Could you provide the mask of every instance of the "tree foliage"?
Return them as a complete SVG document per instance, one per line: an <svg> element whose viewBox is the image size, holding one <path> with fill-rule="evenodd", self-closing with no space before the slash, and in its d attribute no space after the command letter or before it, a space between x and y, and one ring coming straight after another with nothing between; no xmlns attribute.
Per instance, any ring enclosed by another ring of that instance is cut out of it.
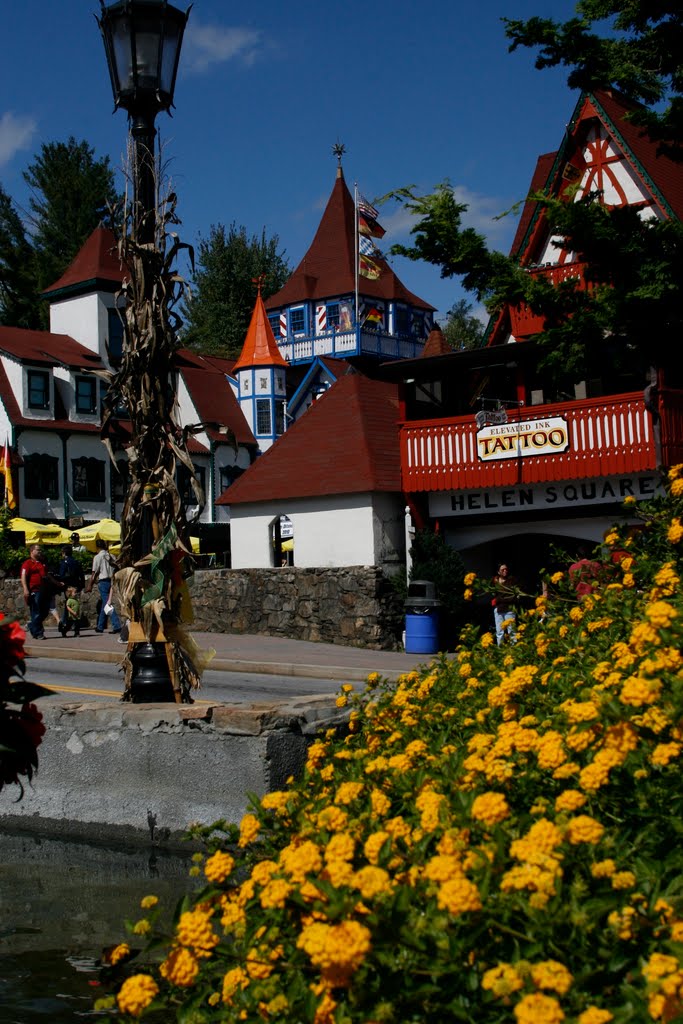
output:
<svg viewBox="0 0 683 1024"><path fill-rule="evenodd" d="M66 143L59 142L43 144L40 151L23 175L32 192L29 202L31 235L35 254L36 277L39 290L47 288L57 280L71 262L89 235L108 215L108 210L115 202L114 176L108 157L97 159L93 149L87 142L70 137Z"/></svg>
<svg viewBox="0 0 683 1024"><path fill-rule="evenodd" d="M44 143L22 176L31 189L26 225L8 194L0 186L0 319L8 326L39 328L48 326L48 310L39 295L62 275L92 231L101 223L108 221L108 209L115 205L114 175L108 157L98 158L87 142L70 137L67 142Z"/></svg>
<svg viewBox="0 0 683 1024"><path fill-rule="evenodd" d="M18 212L11 198L0 184L0 324L26 328L36 328L40 327L39 302L35 279L34 252Z"/></svg>
<svg viewBox="0 0 683 1024"><path fill-rule="evenodd" d="M568 83L572 88L590 90L615 86L631 98L645 105L633 117L634 122L646 127L653 138L661 139L669 152L683 159L683 67L680 60L683 49L683 12L679 0L580 0L576 5L577 17L562 24L539 16L527 21L504 19L511 52L520 46L540 48L534 65L539 69L561 65L570 68Z"/></svg>
<svg viewBox="0 0 683 1024"><path fill-rule="evenodd" d="M457 201L452 187L445 181L430 195L418 196L411 187L390 193L417 217L411 246L393 246L393 252L440 267L442 278L461 276L463 286L495 316L506 304L528 303L533 312L545 316L545 327L539 341L545 351L544 364L551 371L578 379L600 375L606 363L617 373L640 376L650 364L666 365L671 359L672 338L679 337L683 328L683 227L679 221L642 220L633 207L606 209L596 192L570 203L544 193L529 197L545 207L547 219L564 248L575 253L576 260L588 264L589 290L581 291L571 279L557 286L520 268L515 258L490 249L484 236L461 222L467 207ZM544 18L506 22L512 50L521 45L542 47L535 66L541 68L562 63L570 68L569 85L586 88L617 84L633 100L668 104L662 111L642 106L634 118L660 139L667 139L667 155L680 151L683 141L679 55L683 50L683 25L680 5L629 0L582 0L576 5L579 16L562 25ZM593 23L611 18L612 37L592 32Z"/></svg>
<svg viewBox="0 0 683 1024"><path fill-rule="evenodd" d="M455 303L447 313L447 319L443 327L443 334L451 348L456 351L478 348L483 343L485 331L484 324L472 313L473 305L463 298Z"/></svg>
<svg viewBox="0 0 683 1024"><path fill-rule="evenodd" d="M208 239L200 240L197 255L197 268L193 278L192 296L187 300L183 311L187 326L184 343L205 354L235 357L240 353L253 309L256 292L255 279L265 275L262 292L265 298L281 288L289 276L290 269L283 252L279 252L279 237L275 235L268 239L264 228L260 235L248 236L246 226L237 226L234 221L227 230L223 224L212 225Z"/></svg>

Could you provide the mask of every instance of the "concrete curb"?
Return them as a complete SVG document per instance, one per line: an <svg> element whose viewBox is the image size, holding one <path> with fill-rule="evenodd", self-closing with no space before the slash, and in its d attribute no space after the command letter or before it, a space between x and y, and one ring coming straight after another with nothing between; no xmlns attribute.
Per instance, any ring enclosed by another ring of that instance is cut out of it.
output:
<svg viewBox="0 0 683 1024"><path fill-rule="evenodd" d="M303 678L312 678L356 682L365 682L372 669L366 669L355 666L343 666L264 662L216 657L209 664L209 670L247 674L272 675ZM117 664L121 661L124 651L122 646L113 651L86 650L77 646L67 646L63 642L57 647L45 641L39 643L26 643L25 650L28 658L39 660L44 658ZM395 682L403 672L395 670L379 671L382 677Z"/></svg>

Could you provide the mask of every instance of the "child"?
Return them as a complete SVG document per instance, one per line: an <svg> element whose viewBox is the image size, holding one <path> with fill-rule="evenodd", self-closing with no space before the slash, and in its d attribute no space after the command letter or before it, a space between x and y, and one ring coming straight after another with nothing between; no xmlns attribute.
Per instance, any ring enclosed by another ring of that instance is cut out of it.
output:
<svg viewBox="0 0 683 1024"><path fill-rule="evenodd" d="M69 628L73 627L75 637L79 636L80 630L80 625L81 607L77 588L74 586L68 586L66 590L66 620L64 624L60 624L60 632L63 637L67 635Z"/></svg>

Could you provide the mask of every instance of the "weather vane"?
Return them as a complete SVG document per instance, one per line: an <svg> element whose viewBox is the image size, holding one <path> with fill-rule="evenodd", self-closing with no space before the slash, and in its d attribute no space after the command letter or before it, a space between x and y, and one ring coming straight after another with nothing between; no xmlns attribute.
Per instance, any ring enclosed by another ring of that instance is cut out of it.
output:
<svg viewBox="0 0 683 1024"><path fill-rule="evenodd" d="M332 150L333 154L337 157L338 165L341 166L342 157L346 151L346 146L338 141L333 145Z"/></svg>

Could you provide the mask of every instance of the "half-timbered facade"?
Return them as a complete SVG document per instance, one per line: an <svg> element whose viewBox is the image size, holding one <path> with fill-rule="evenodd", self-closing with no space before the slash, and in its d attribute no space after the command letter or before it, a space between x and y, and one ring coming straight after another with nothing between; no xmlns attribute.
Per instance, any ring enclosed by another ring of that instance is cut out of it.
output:
<svg viewBox="0 0 683 1024"><path fill-rule="evenodd" d="M661 469L683 460L683 370L678 358L671 358L646 381L618 376L605 357L599 378L559 385L543 369L534 335L543 332L544 320L522 305L505 308L490 328L488 347L470 352L448 353L431 339L427 349L438 354L384 368L384 375L399 382L402 401L400 439L402 485L416 524L436 526L462 554L469 569L490 574L498 561L507 560L519 576L531 579L539 568L550 563L554 545L570 550L599 543L610 524L624 513L624 498L646 499L660 488ZM540 157L531 185L531 194L541 191L575 201L598 189L601 201L611 206L634 205L644 218L679 218L683 212L682 171L626 118L630 106L617 95L607 91L581 97L558 152ZM583 280L584 266L560 244L539 203L526 202L511 251L531 274L543 275L555 284L569 276Z"/></svg>

